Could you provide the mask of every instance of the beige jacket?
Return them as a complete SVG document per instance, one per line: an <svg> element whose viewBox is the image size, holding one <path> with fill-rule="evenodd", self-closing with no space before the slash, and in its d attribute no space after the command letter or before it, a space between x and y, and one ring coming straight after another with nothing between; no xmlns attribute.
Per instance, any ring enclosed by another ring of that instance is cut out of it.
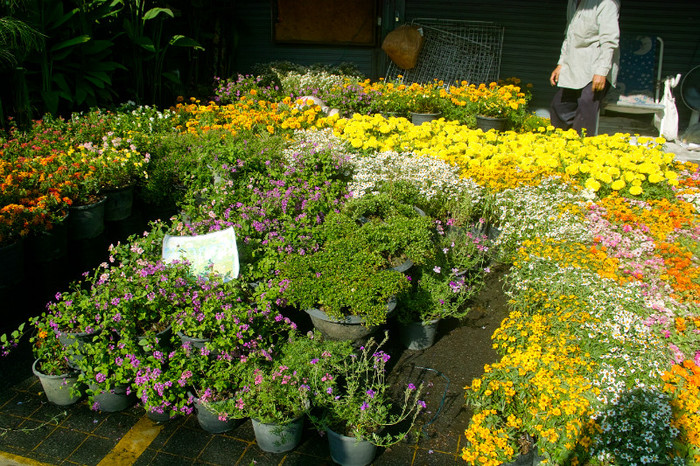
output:
<svg viewBox="0 0 700 466"><path fill-rule="evenodd" d="M620 34L618 21L620 4L618 0L581 0L577 9L577 0L568 0L567 27L558 64L562 66L558 82L559 87L575 89L581 89L591 82L593 75L606 76L611 85L615 87L619 66L619 38Z"/></svg>

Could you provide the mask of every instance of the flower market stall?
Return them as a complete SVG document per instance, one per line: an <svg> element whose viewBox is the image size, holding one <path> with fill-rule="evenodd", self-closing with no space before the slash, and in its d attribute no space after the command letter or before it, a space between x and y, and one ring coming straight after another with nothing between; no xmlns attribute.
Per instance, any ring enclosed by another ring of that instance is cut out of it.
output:
<svg viewBox="0 0 700 466"><path fill-rule="evenodd" d="M37 360L65 361L68 365L38 364L47 372L79 371L74 397L87 396L95 409L105 409L99 396L121 387L152 414L170 418L205 410L222 422L244 418L285 425L304 417L319 428L385 446L403 439L423 407L419 380L405 380L405 394L392 401L384 376L389 354L361 352L382 340L380 329L392 319L420 322L465 317L492 266L505 265L509 313L491 337L500 358L465 387L466 402L473 414L461 442L460 457L470 465L500 465L532 452L550 464L692 464L700 462L700 170L664 151L664 140L619 134L588 137L552 129L547 121L526 113L527 91L517 80L481 86L359 81L320 74L290 78L280 89L265 87L253 76L218 82L217 102L183 101L164 112L142 106L78 115L67 121L46 119L27 131L15 130L1 139L0 248L60 221L70 206L104 194L109 189L136 183L139 202L174 206L172 217L150 223L149 230L110 247L106 261L54 297L46 312L1 339L4 353L29 331ZM238 279L223 279L212 271L194 276L187 260L163 263L163 238L223 231L235 230L240 267ZM333 319L362 318L377 338L354 344L298 331L309 323L308 308L324 309ZM442 117L418 126L405 117L419 98L427 95ZM482 131L475 122L478 114L505 117L506 129ZM84 343L60 341L62 334L87 333ZM401 421L409 426L400 431L381 430ZM321 107L308 95L316 95L331 107Z"/></svg>

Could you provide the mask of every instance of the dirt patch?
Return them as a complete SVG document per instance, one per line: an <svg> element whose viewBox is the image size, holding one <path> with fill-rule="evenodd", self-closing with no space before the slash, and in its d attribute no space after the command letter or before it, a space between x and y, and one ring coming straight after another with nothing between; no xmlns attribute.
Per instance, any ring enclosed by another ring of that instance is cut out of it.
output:
<svg viewBox="0 0 700 466"><path fill-rule="evenodd" d="M507 298L504 293L502 279L508 268L498 265L487 277L485 287L475 299L470 314L461 320L453 319L441 321L437 341L432 347L422 351L410 351L397 347L396 338L391 339L391 347L386 349L396 360L390 378L399 388L409 381L423 380L425 384L424 398L428 408L419 417L417 425L422 426L418 445L438 451L457 452L459 439L468 425L471 414L464 401L464 387L483 374L484 365L498 361L499 357L492 347L491 336L507 314Z"/></svg>

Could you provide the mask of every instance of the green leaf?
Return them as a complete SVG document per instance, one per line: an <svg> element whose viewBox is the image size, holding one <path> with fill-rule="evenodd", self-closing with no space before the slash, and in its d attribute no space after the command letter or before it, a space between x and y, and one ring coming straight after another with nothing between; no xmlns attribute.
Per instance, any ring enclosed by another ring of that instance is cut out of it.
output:
<svg viewBox="0 0 700 466"><path fill-rule="evenodd" d="M181 82L178 74L174 72L170 71L162 73L162 77L175 84L180 84Z"/></svg>
<svg viewBox="0 0 700 466"><path fill-rule="evenodd" d="M85 53L92 54L96 54L100 52L108 49L114 45L112 41L108 40L91 40L84 48Z"/></svg>
<svg viewBox="0 0 700 466"><path fill-rule="evenodd" d="M134 40L134 41L137 45L150 52L155 53L155 48L152 39L148 37L142 37L140 38Z"/></svg>
<svg viewBox="0 0 700 466"><path fill-rule="evenodd" d="M183 35L174 35L170 40L168 44L181 47L191 47L197 50L205 50L196 40L190 38Z"/></svg>
<svg viewBox="0 0 700 466"><path fill-rule="evenodd" d="M93 77L109 85L111 85L111 80L110 76L106 73L102 71L90 70L91 71L86 71L85 76L86 78L91 77ZM97 86L101 88L104 86Z"/></svg>
<svg viewBox="0 0 700 466"><path fill-rule="evenodd" d="M75 45L87 42L91 39L89 35L83 35L58 43L51 47L50 52L54 52L65 48L75 46Z"/></svg>
<svg viewBox="0 0 700 466"><path fill-rule="evenodd" d="M160 14L165 14L173 18L174 18L174 14L173 14L172 10L171 10L167 8L162 8L156 7L158 8L153 8L147 11L144 15L142 19L145 21L152 19L156 17Z"/></svg>
<svg viewBox="0 0 700 466"><path fill-rule="evenodd" d="M51 11L47 12L49 16L53 16L53 18L49 17L46 23L48 25L52 28L57 28L64 24L77 14L79 10L76 8L67 12L68 13L63 14L62 2L56 2L56 7Z"/></svg>
<svg viewBox="0 0 700 466"><path fill-rule="evenodd" d="M70 88L67 82L63 73L55 73L52 78L53 81L62 92L70 94Z"/></svg>
<svg viewBox="0 0 700 466"><path fill-rule="evenodd" d="M103 71L107 72L117 70L115 69L128 70L125 66L119 63L112 61L102 61L102 62L94 64L92 67L93 70L98 71Z"/></svg>
<svg viewBox="0 0 700 466"><path fill-rule="evenodd" d="M41 96L44 103L48 111L53 114L56 114L58 107L59 95L58 91L41 91Z"/></svg>
<svg viewBox="0 0 700 466"><path fill-rule="evenodd" d="M90 75L86 74L85 76L84 74L84 78L92 83L97 87L100 88L104 88L105 84L105 82L100 79Z"/></svg>
<svg viewBox="0 0 700 466"><path fill-rule="evenodd" d="M87 97L87 93L85 87L86 86L79 85L76 87L75 98L77 105L82 105Z"/></svg>

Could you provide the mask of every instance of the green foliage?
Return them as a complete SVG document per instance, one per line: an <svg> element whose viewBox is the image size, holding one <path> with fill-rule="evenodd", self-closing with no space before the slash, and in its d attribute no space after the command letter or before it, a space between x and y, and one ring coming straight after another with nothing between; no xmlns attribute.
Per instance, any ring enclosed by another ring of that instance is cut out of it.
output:
<svg viewBox="0 0 700 466"><path fill-rule="evenodd" d="M468 303L483 287L484 268L487 262L488 241L485 236L459 230L450 229L445 233L440 234L435 244L435 260L422 266L416 267L410 270L411 286L409 291L400 295L397 306L399 320L406 322L426 322L438 319L464 317L469 311Z"/></svg>
<svg viewBox="0 0 700 466"><path fill-rule="evenodd" d="M386 322L388 301L408 286L405 276L400 272L386 269L386 260L379 254L353 242L347 238L326 243L322 249L312 254L292 255L280 267L278 289L272 291L271 296L283 298L302 309L319 308L331 317L341 318L347 315L361 316L368 327Z"/></svg>
<svg viewBox="0 0 700 466"><path fill-rule="evenodd" d="M137 394L147 412L158 414L166 414L172 417L191 413L193 398L189 391L189 381L192 376L188 363L189 360L184 349L180 345L170 352L152 351L147 353L140 361L137 374L134 381L134 386Z"/></svg>
<svg viewBox="0 0 700 466"><path fill-rule="evenodd" d="M329 429L341 434L369 441L379 446L388 446L401 441L412 427L416 416L425 405L419 398L423 387L410 384L403 391L403 395L399 408L395 412L391 392L391 387L386 381L386 369L390 356L381 349L389 337L386 333L383 341L378 343L372 338L355 354L348 357L329 359L312 367L311 382L315 394L314 405L323 409L320 415L310 415L312 422L320 429ZM393 427L407 420L409 426L398 432L391 431Z"/></svg>
<svg viewBox="0 0 700 466"><path fill-rule="evenodd" d="M81 372L77 380L81 385L81 393L89 396L91 404L94 403L94 396L104 391L108 391L124 385L130 386L136 376L141 356L140 350L136 342L128 338L122 339L115 333L104 331L90 341L82 344L79 349L80 358L74 359L74 363Z"/></svg>
<svg viewBox="0 0 700 466"><path fill-rule="evenodd" d="M30 343L34 357L39 360L36 368L43 374L56 376L71 373L76 371L68 363L69 352L59 339L57 335L50 326L48 321L45 316L30 318L30 322L34 329L33 333L30 339Z"/></svg>
<svg viewBox="0 0 700 466"><path fill-rule="evenodd" d="M387 260L387 266L395 267L410 259L415 264L421 264L433 258L434 240L432 228L432 219L422 215L412 207L393 196L405 196L410 199L414 199L414 192L406 186L402 188L351 199L340 213L331 213L321 228L320 237L329 240L341 240L341 238L349 238L368 249L378 253Z"/></svg>
<svg viewBox="0 0 700 466"><path fill-rule="evenodd" d="M241 383L242 387L238 393L244 404L243 410L249 416L263 423L286 424L309 410L313 393L312 388L309 383L313 373L327 371L352 353L350 342L337 342L323 340L319 334L310 333L306 335L290 334L289 340L284 342L278 352L272 355L271 360L257 361L248 360L244 362L245 370Z"/></svg>
<svg viewBox="0 0 700 466"><path fill-rule="evenodd" d="M175 18L175 12L170 8L164 7L165 3L159 0L114 0L111 4L117 7L122 27L128 39L131 53L125 56L130 78L133 85L134 94L139 102L145 102L153 104L160 102L165 83L164 79L176 86L181 84L178 74L174 71L165 69L165 57L171 47L181 47L193 50L205 50L198 42L181 34L174 34L168 35L170 31L165 26L166 20Z"/></svg>

